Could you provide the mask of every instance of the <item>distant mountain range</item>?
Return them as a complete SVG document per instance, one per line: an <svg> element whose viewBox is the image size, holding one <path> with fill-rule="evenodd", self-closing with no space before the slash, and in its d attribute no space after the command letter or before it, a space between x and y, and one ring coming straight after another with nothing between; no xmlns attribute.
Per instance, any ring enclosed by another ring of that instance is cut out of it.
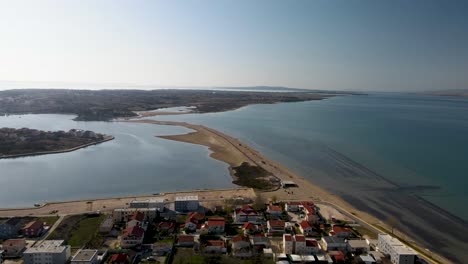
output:
<svg viewBox="0 0 468 264"><path fill-rule="evenodd" d="M453 96L464 97L468 97L468 89L453 89L449 90L443 90L435 91L425 92L425 94L441 96Z"/></svg>

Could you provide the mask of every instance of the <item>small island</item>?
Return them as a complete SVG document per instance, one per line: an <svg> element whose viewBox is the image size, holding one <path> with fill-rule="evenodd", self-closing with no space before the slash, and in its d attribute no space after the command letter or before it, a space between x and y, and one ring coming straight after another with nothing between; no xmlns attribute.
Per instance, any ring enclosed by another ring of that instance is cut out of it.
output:
<svg viewBox="0 0 468 264"><path fill-rule="evenodd" d="M11 128L0 128L0 159L5 158L12 158L26 156L50 154L73 151L78 149L108 141L114 139L114 137L89 131L74 129L67 131L43 131L35 129L23 128L19 129Z"/></svg>

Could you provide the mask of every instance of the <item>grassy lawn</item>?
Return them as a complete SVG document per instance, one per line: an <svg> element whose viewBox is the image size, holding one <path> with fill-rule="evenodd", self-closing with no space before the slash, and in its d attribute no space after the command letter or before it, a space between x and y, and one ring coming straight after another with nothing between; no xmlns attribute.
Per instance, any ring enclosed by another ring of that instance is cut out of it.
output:
<svg viewBox="0 0 468 264"><path fill-rule="evenodd" d="M67 244L71 245L73 247L80 247L84 246L93 247L99 247L103 240L101 236L99 235L98 230L100 224L106 217L106 215L93 216L83 215L73 215L75 216L70 216L64 219L57 228L51 235L48 239L61 239L65 240Z"/></svg>
<svg viewBox="0 0 468 264"><path fill-rule="evenodd" d="M72 232L70 240L67 243L73 247L80 247L89 243L96 242L92 240L96 240L100 237L98 231L99 226L106 216L101 214L99 217L86 218L79 222L77 229Z"/></svg>
<svg viewBox="0 0 468 264"><path fill-rule="evenodd" d="M51 226L60 218L57 216L51 216L49 217L39 217L35 220L42 222L44 222L47 224L45 225Z"/></svg>

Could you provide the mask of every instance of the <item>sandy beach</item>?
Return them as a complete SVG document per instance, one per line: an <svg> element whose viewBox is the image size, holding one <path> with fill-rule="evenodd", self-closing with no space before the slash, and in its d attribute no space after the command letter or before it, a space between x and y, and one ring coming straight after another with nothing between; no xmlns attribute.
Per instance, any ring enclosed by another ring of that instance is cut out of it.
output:
<svg viewBox="0 0 468 264"><path fill-rule="evenodd" d="M182 126L195 131L182 135L158 136L165 139L194 144L204 145L209 148L212 152L210 156L215 159L225 162L231 166L237 166L243 162L248 162L260 166L280 179L284 181L293 181L299 186L288 193L283 189L271 192L262 192L261 195L268 199L287 200L311 200L318 203L323 202L335 206L344 210L379 230L383 231L387 230L391 230L391 227L375 216L358 209L354 204L346 201L339 196L331 193L301 176L294 173L284 166L267 158L254 149L236 139L214 129L201 125L196 125L182 122L147 120L131 120L130 122L148 123L152 124L161 125ZM411 243L413 247L419 252L431 257L442 263L451 263L451 261L434 252L427 250L423 240L419 237L412 236L407 232L396 228L395 234ZM424 230L423 228L422 232L429 232L430 229ZM465 246L461 243L460 250ZM450 235L443 238L450 239ZM356 201L350 198L349 201Z"/></svg>

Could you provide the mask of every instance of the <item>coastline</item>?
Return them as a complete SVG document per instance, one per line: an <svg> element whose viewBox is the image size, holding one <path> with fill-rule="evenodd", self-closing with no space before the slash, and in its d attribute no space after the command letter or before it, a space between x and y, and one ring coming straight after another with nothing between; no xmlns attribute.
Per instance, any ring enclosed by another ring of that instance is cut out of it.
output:
<svg viewBox="0 0 468 264"><path fill-rule="evenodd" d="M113 136L106 136L105 138L99 141L89 143L81 145L71 148L61 150L49 151L38 152L28 153L10 155L6 155L0 156L0 159L10 159L24 157L34 156L52 154L57 154L70 152L74 151L94 145L100 144L115 139Z"/></svg>
<svg viewBox="0 0 468 264"><path fill-rule="evenodd" d="M293 194L285 192L284 189L268 192L262 192L261 195L269 199L286 200L311 200L317 203L323 203L332 205L345 211L357 218L367 225L372 226L374 230L380 230L381 233L392 229L390 226L374 215L366 212L361 206L357 206L353 203L353 199L346 199L341 196L333 194L301 176L294 173L284 166L265 157L257 151L236 139L216 130L207 127L202 125L196 125L183 122L167 121L145 120L130 120L126 122L146 123L160 125L180 126L188 128L195 131L183 135L157 136L165 139L194 144L202 145L207 147L213 152L209 155L215 159L222 161L232 166L236 166L245 161L260 166L280 179L284 181L294 181L299 187L293 189ZM415 249L423 256L434 259L442 263L450 263L452 262L437 253L431 252L429 257L426 247L403 231L396 230L395 234L409 242L411 247Z"/></svg>

